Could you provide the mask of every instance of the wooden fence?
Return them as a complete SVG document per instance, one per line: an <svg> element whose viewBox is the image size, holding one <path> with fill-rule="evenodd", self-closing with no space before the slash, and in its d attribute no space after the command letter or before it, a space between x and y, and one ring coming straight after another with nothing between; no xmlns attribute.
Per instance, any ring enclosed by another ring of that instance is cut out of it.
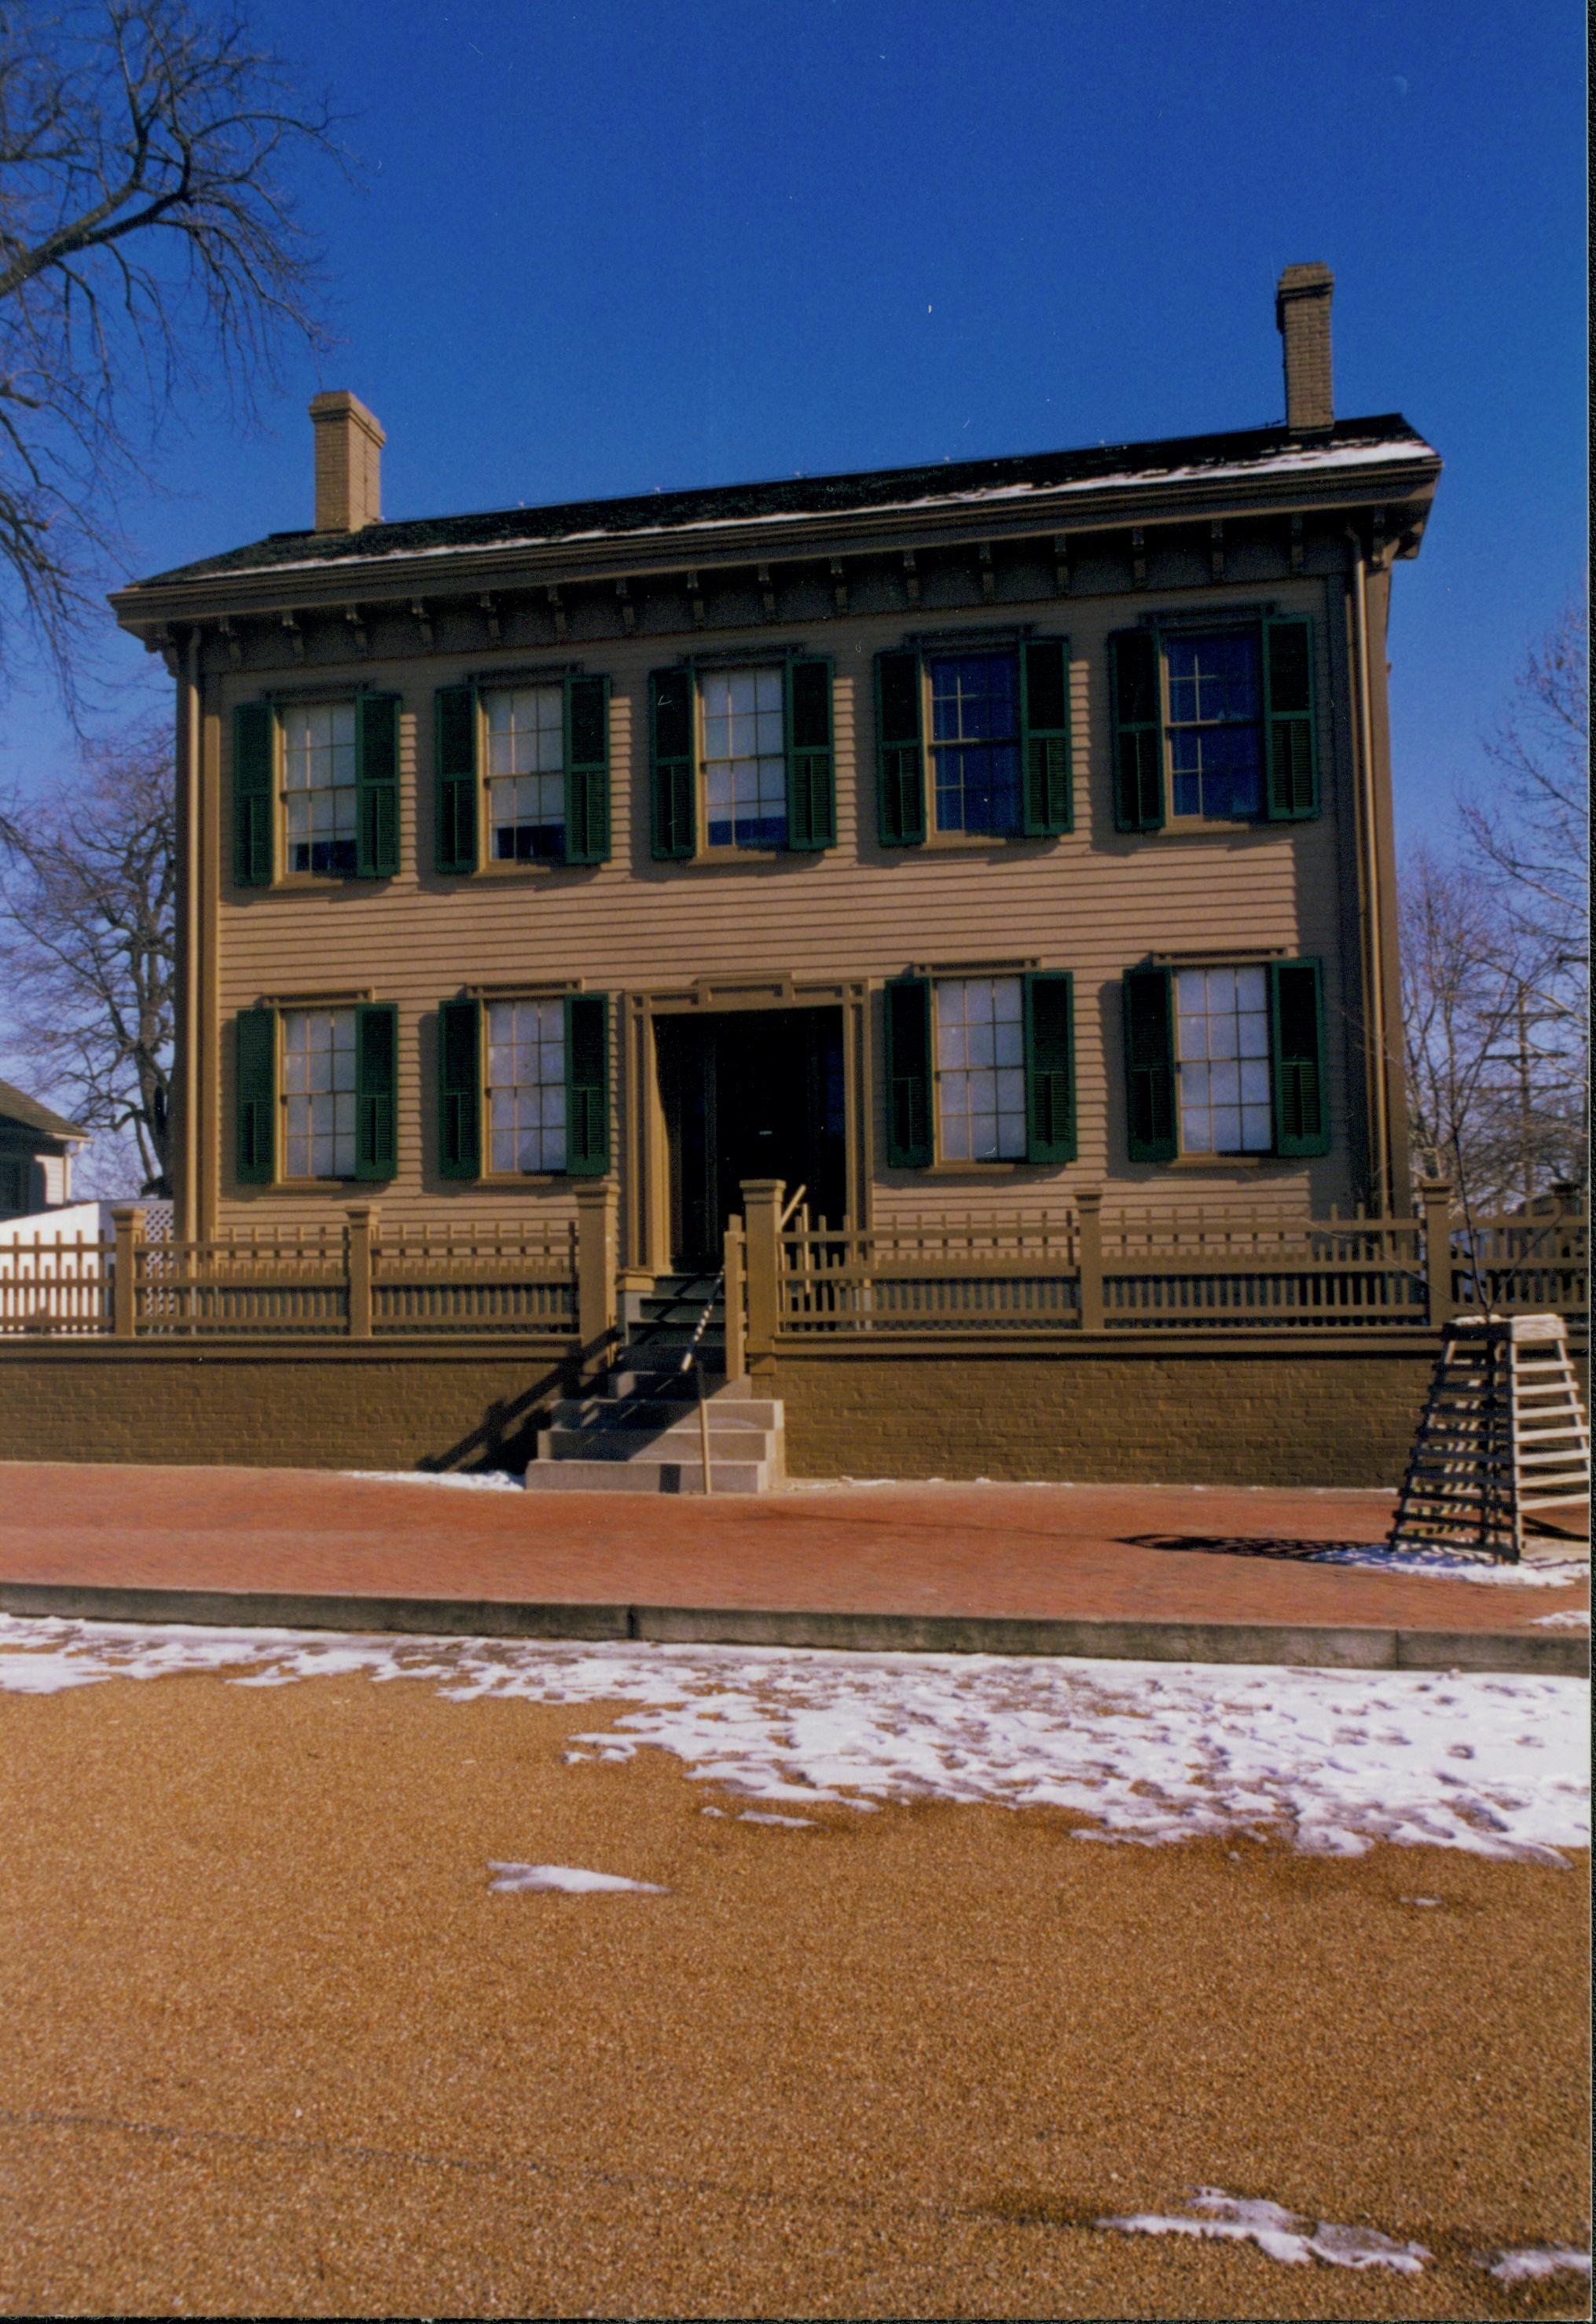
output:
<svg viewBox="0 0 1596 2324"><path fill-rule="evenodd" d="M787 1213L777 1181L744 1187L745 1220L727 1232L726 1325L730 1370L804 1344L908 1337L1013 1342L1079 1332L1139 1338L1161 1332L1286 1333L1434 1327L1475 1306L1584 1317L1588 1232L1583 1204L1571 1198L1460 1230L1450 1218L1448 1189L1428 1181L1415 1218L1309 1217L1200 1208L1104 1218L1101 1189L1076 1189L1072 1206L1013 1213L945 1212L871 1230L831 1229ZM576 1220L483 1222L457 1226L383 1228L376 1205L351 1205L340 1219L297 1227L242 1228L201 1242L148 1239L140 1210L117 1209L111 1239L0 1241L0 1335L32 1333L142 1341L180 1338L354 1340L528 1334L564 1339L589 1362L600 1362L615 1340L617 1307L616 1189L610 1184L579 1190Z"/></svg>
<svg viewBox="0 0 1596 2324"><path fill-rule="evenodd" d="M132 1339L381 1338L530 1333L573 1339L577 1332L576 1222L474 1222L465 1227L380 1229L374 1206L355 1205L341 1220L296 1226L239 1229L204 1241L149 1240L136 1208L115 1212L115 1239L11 1242L0 1251L0 1333L33 1333Z"/></svg>
<svg viewBox="0 0 1596 2324"><path fill-rule="evenodd" d="M1101 1190L1078 1190L1073 1209L1048 1213L943 1214L868 1231L839 1231L783 1217L780 1188L749 1187L746 1227L728 1238L728 1281L742 1287L746 1306L731 1329L755 1360L799 1344L917 1334L1009 1340L1075 1331L1140 1336L1163 1331L1310 1333L1431 1327L1471 1306L1584 1316L1587 1283L1587 1226L1583 1205L1570 1198L1527 1216L1476 1220L1471 1232L1453 1224L1448 1188L1429 1183L1416 1217L1328 1216L1325 1220L1195 1207L1105 1219Z"/></svg>

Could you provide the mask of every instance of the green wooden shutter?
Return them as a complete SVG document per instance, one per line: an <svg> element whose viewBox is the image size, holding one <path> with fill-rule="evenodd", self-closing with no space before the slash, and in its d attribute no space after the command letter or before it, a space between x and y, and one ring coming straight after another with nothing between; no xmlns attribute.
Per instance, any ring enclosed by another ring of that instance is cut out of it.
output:
<svg viewBox="0 0 1596 2324"><path fill-rule="evenodd" d="M438 1061L439 1172L445 1179L475 1180L481 1176L482 1047L482 1003L467 999L443 1002L438 1010Z"/></svg>
<svg viewBox="0 0 1596 2324"><path fill-rule="evenodd" d="M820 851L836 844L833 729L833 666L829 658L792 659L786 666L786 778L789 849L798 851Z"/></svg>
<svg viewBox="0 0 1596 2324"><path fill-rule="evenodd" d="M235 706L233 719L234 877L236 886L269 886L272 877L272 836L277 716L271 702L258 701Z"/></svg>
<svg viewBox="0 0 1596 2324"><path fill-rule="evenodd" d="M1122 980L1129 1157L1132 1162L1166 1162L1176 1155L1176 1089L1170 972L1163 967L1129 971Z"/></svg>
<svg viewBox="0 0 1596 2324"><path fill-rule="evenodd" d="M235 1020L235 1180L241 1185L271 1185L276 1177L277 1055L276 1013L272 1009L257 1008L241 1011Z"/></svg>
<svg viewBox="0 0 1596 2324"><path fill-rule="evenodd" d="M879 834L882 846L920 844L926 836L925 775L923 763L920 662L917 652L899 650L877 654L875 664L876 752Z"/></svg>
<svg viewBox="0 0 1596 2324"><path fill-rule="evenodd" d="M468 685L438 688L435 696L436 801L435 807L435 865L440 873L469 873L478 867L478 715L476 690Z"/></svg>
<svg viewBox="0 0 1596 2324"><path fill-rule="evenodd" d="M1073 795L1068 702L1069 650L1065 640L1045 639L1025 643L1020 651L1020 740L1024 798L1024 830L1032 836L1068 832L1073 826Z"/></svg>
<svg viewBox="0 0 1596 2324"><path fill-rule="evenodd" d="M652 853L657 860L690 860L697 852L696 682L691 669L680 668L653 671L650 678L650 724Z"/></svg>
<svg viewBox="0 0 1596 2324"><path fill-rule="evenodd" d="M1032 1163L1066 1164L1076 1159L1073 1023L1073 980L1068 973L1028 973L1024 977L1024 1045L1027 1120L1027 1160Z"/></svg>
<svg viewBox="0 0 1596 2324"><path fill-rule="evenodd" d="M1159 702L1158 646L1155 632L1146 630L1126 630L1111 634L1109 641L1112 754L1116 826L1121 830L1140 831L1160 829L1164 822L1163 740Z"/></svg>
<svg viewBox="0 0 1596 2324"><path fill-rule="evenodd" d="M1266 806L1269 820L1297 820L1314 817L1320 812L1313 677L1312 621L1305 617L1266 621L1262 627L1267 779Z"/></svg>
<svg viewBox="0 0 1596 2324"><path fill-rule="evenodd" d="M396 1166L397 1131L397 1009L392 1004L369 1004L355 1008L355 1180L378 1181L392 1178Z"/></svg>
<svg viewBox="0 0 1596 2324"><path fill-rule="evenodd" d="M572 863L595 864L606 862L610 856L609 678L601 676L567 676L565 686L566 801L566 861Z"/></svg>
<svg viewBox="0 0 1596 2324"><path fill-rule="evenodd" d="M1283 1157L1322 1156L1329 1151L1328 1119L1324 1065L1324 1050L1321 967L1317 959L1272 963L1269 969L1275 1151Z"/></svg>
<svg viewBox="0 0 1596 2324"><path fill-rule="evenodd" d="M393 877L399 870L399 790L400 696L389 694L365 694L356 700L356 876L371 879Z"/></svg>
<svg viewBox="0 0 1596 2324"><path fill-rule="evenodd" d="M922 1168L930 1167L934 1154L932 1103L931 1034L931 987L928 980L907 977L887 983L884 995L888 1163L892 1167Z"/></svg>
<svg viewBox="0 0 1596 2324"><path fill-rule="evenodd" d="M567 1171L570 1176L604 1176L610 1167L609 996L600 993L566 996Z"/></svg>

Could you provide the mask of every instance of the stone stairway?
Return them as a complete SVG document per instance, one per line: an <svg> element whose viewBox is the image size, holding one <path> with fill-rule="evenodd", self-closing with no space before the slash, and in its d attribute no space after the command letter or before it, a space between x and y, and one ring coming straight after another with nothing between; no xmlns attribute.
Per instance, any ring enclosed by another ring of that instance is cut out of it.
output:
<svg viewBox="0 0 1596 2324"><path fill-rule="evenodd" d="M591 1490L696 1494L705 1491L702 1425L696 1371L681 1368L689 1351L703 1367L708 1416L711 1483L714 1493L765 1492L784 1480L783 1414L780 1401L753 1397L748 1379L727 1380L718 1276L676 1276L659 1278L650 1294L628 1294L623 1308L621 1346L606 1375L586 1395L556 1403L524 1480L528 1490Z"/></svg>

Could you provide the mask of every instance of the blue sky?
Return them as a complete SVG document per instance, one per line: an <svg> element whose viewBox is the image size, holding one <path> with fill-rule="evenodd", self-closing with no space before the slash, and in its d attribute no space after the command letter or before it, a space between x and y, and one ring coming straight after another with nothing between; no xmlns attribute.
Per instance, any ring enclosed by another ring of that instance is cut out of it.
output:
<svg viewBox="0 0 1596 2324"><path fill-rule="evenodd" d="M1403 410L1447 462L1423 556L1398 569L1391 650L1399 825L1407 836L1436 829L1524 651L1577 583L1584 563L1583 23L1573 0L1284 8L1247 0L466 0L260 1L271 37L356 115L347 132L365 182L308 178L304 205L327 249L335 352L291 364L263 438L242 444L216 408L172 414L158 455L165 493L129 508L133 572L148 572L310 519L310 392L349 385L385 423L384 513L395 516L1194 432L1268 422L1284 408L1272 286L1284 263L1323 257L1333 266L1337 410ZM43 785L69 746L42 687L0 705L0 779ZM113 639L105 661L117 703L161 698L153 663Z"/></svg>

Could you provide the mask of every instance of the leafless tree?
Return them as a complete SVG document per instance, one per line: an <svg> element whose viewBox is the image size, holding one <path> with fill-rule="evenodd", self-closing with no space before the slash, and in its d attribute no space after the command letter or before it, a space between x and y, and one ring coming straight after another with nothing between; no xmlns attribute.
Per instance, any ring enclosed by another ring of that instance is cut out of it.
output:
<svg viewBox="0 0 1596 2324"><path fill-rule="evenodd" d="M69 0L58 8L0 0L0 611L32 630L71 693L75 647L115 542L120 493L145 474L152 447L179 384L194 382L248 416L288 343L318 340L317 255L298 217L293 179L305 158L340 155L330 109L301 99L284 64L255 36L244 13L190 6L186 0Z"/></svg>
<svg viewBox="0 0 1596 2324"><path fill-rule="evenodd" d="M46 805L0 804L0 983L13 1001L8 1047L83 1127L132 1139L143 1194L167 1195L175 977L176 840L173 770L169 736L152 725L118 745L88 747L78 779L57 790Z"/></svg>
<svg viewBox="0 0 1596 2324"><path fill-rule="evenodd" d="M1561 1092L1560 1111L1571 1122L1583 1124L1589 1102L1590 880L1587 612L1582 600L1570 603L1547 636L1527 654L1501 720L1485 740L1487 771L1467 789L1460 805L1471 871L1490 888L1522 980L1506 1054L1525 1119L1536 1110L1532 1088L1552 1086Z"/></svg>

